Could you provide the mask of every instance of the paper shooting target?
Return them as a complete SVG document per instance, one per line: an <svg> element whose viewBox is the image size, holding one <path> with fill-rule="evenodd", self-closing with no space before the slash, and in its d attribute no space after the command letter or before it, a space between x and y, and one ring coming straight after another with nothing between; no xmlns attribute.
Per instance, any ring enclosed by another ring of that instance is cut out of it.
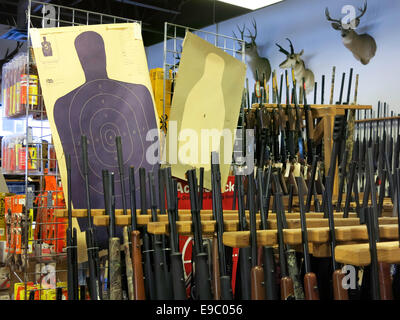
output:
<svg viewBox="0 0 400 320"><path fill-rule="evenodd" d="M99 33L88 31L78 35L75 40L75 47L86 78L85 83L57 100L54 107L54 119L61 142L64 154L71 154L72 178L72 200L74 208L86 208L86 200L84 186L84 177L82 173L81 135L86 135L88 140L88 151L90 194L92 208L104 208L104 201L102 179L102 170L106 169L115 173L116 208L122 208L122 201L115 140L115 136L121 136L124 161L126 198L129 205L128 166L135 166L135 175L137 204L140 205L139 194L139 180L138 169L142 167L149 171L156 171L159 166L148 162L146 158L146 149L155 142L146 140L146 136L149 130L157 130L157 126L152 97L147 87L141 84L126 83L108 78L106 68L106 57L103 40ZM85 229L80 221L81 228Z"/></svg>

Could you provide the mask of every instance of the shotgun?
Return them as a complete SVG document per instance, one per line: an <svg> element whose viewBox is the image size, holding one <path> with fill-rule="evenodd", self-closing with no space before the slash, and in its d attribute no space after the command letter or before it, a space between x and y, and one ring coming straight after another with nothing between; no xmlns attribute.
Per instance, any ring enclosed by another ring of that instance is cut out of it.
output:
<svg viewBox="0 0 400 320"><path fill-rule="evenodd" d="M186 291L184 273L182 261L182 255L179 251L179 236L177 231L176 220L176 212L177 208L175 208L176 200L175 202L172 181L171 170L170 166L163 171L164 177L164 182L166 187L167 201L168 218L169 222L170 240L171 254L170 253L172 276L172 284L174 296L174 300L186 300Z"/></svg>
<svg viewBox="0 0 400 320"><path fill-rule="evenodd" d="M375 221L379 218L375 215L377 211L377 207L374 211L374 199L372 198L372 203L372 207L367 207L365 214L366 221L368 233L369 242L369 246L371 261L370 267L372 296L372 300L379 300L380 298L379 275L376 243L378 241L375 225ZM368 149L368 165L367 170L369 170L369 179L368 183L370 184L371 192L372 197L376 194L376 188L373 176L372 168L373 164L372 153L372 149ZM376 197L375 199L375 206L376 204Z"/></svg>
<svg viewBox="0 0 400 320"><path fill-rule="evenodd" d="M68 300L78 300L79 294L78 272L77 251L77 233L76 228L72 228L72 195L71 188L72 184L71 171L71 156L66 154L67 179L68 183L67 187L68 207L68 227L66 231L67 241L67 250L68 272Z"/></svg>
<svg viewBox="0 0 400 320"><path fill-rule="evenodd" d="M334 66L333 65L332 72L331 85L330 100L329 104L332 105L333 103L334 92L335 82L335 75L336 67Z"/></svg>
<svg viewBox="0 0 400 320"><path fill-rule="evenodd" d="M154 234L152 237L153 248L154 274L156 294L157 300L165 300L171 298L171 294L168 290L168 285L166 275L166 270L168 267L164 262L164 252L165 248L161 236ZM148 172L148 178L150 201L150 205L152 222L158 222L157 211L157 207L155 197L155 191L154 176L153 172Z"/></svg>
<svg viewBox="0 0 400 320"><path fill-rule="evenodd" d="M99 250L96 243L93 225L92 224L91 210L90 193L90 189L88 169L88 160L87 139L85 135L81 135L82 161L82 169L85 181L85 187L86 201L88 220L88 228L85 233L86 237L87 252L89 269L89 281L88 286L91 300L102 300L102 293L100 279L99 258L98 254Z"/></svg>
<svg viewBox="0 0 400 320"><path fill-rule="evenodd" d="M314 155L312 161L311 170L311 174L308 183L308 187L306 201L305 212L309 212L311 207L311 202L314 191L315 190L316 192L315 179L317 166L318 158L316 155ZM316 208L314 208L314 211L316 211Z"/></svg>
<svg viewBox="0 0 400 320"><path fill-rule="evenodd" d="M153 270L153 260L152 255L154 251L151 245L151 235L147 232L147 228L145 226L143 234L143 247L144 261L145 295L148 299L153 300L157 299L155 276ZM139 168L140 193L141 203L141 215L147 214L147 208L146 183L146 170L143 168ZM135 265L139 262L134 261ZM139 244L140 242L140 238L138 238ZM132 242L132 246L135 244Z"/></svg>
<svg viewBox="0 0 400 320"><path fill-rule="evenodd" d="M332 280L333 284L333 294L334 300L349 300L348 294L347 290L342 287L342 282L344 275L339 267L338 263L336 262L335 255L336 239L334 221L332 199L332 193L328 191L332 188L333 180L329 174L326 178L326 185L324 195L325 210L327 210L328 221L329 225L330 239L330 243L331 255L333 270Z"/></svg>
<svg viewBox="0 0 400 320"><path fill-rule="evenodd" d="M133 266L132 274L133 280L134 296L135 300L145 300L146 297L145 292L145 287L143 273L142 255L141 248L141 243L140 232L137 227L136 208L136 197L135 174L135 170L132 165L129 169L129 188L130 198L131 220L131 225L130 225L132 249L131 252L131 259ZM152 279L146 279L151 283Z"/></svg>
<svg viewBox="0 0 400 320"><path fill-rule="evenodd" d="M312 115L310 105L307 104L307 98L305 93L304 95L304 109L305 115L306 129L307 151L307 162L310 166L312 163L312 161L315 154L314 137L313 139L314 128ZM304 93L306 89L305 86L305 80L303 77L302 82L303 80L303 85ZM316 94L314 99L316 100Z"/></svg>
<svg viewBox="0 0 400 320"><path fill-rule="evenodd" d="M250 272L251 280L251 300L265 300L265 288L263 287L264 279L264 271L262 267L258 265L258 258L257 235L256 217L255 202L255 195L254 176L252 172L247 176L248 180L248 188L249 204L250 232L251 254L251 268ZM262 169L258 169L260 173L259 172L259 177L262 177Z"/></svg>
<svg viewBox="0 0 400 320"><path fill-rule="evenodd" d="M121 262L125 265L122 266L122 270L125 269L126 280L124 276L122 280L127 286L128 296L129 300L134 300L133 275L133 267L131 257L131 242L128 236L128 230L124 231L125 227L123 230L123 238L124 256L125 260ZM122 203L123 214L127 216L127 207L126 196L125 179L124 164L122 148L121 136L116 136L116 140L117 158L119 173Z"/></svg>
<svg viewBox="0 0 400 320"><path fill-rule="evenodd" d="M277 300L278 296L275 277L276 274L273 247L263 246L262 249L263 266L264 272L264 276L265 298L268 300ZM266 185L264 189L263 183L264 185L262 171L259 167L257 174L257 182L258 188L260 195L260 209L261 227L264 231L268 229L267 224L269 204L265 207L264 205L263 196L266 191L267 195L267 198L269 198L268 194L270 189L270 183L272 171L271 164L267 170L267 174L265 180Z"/></svg>
<svg viewBox="0 0 400 320"><path fill-rule="evenodd" d="M200 210L198 204L197 185L195 169L191 169L193 170L188 170L186 174L187 176L189 187L192 221L192 225L194 237L193 236L194 252L194 260L196 268L195 277L195 282L197 291L197 295L199 300L212 300L210 278L209 271L207 263L208 259L208 256L204 249L203 243L202 232L202 227L201 223Z"/></svg>
<svg viewBox="0 0 400 320"><path fill-rule="evenodd" d="M316 275L311 270L311 265L309 251L308 235L307 233L306 218L304 204L304 194L303 185L301 182L301 177L296 177L297 183L299 187L299 193L298 193L300 212L300 218L301 222L302 238L303 249L305 270L304 280L305 300L319 300L319 295Z"/></svg>
<svg viewBox="0 0 400 320"><path fill-rule="evenodd" d="M119 237L116 236L115 211L115 196L113 191L114 187L114 175L103 169L103 183L106 187L105 186L106 193L104 194L107 214L109 217L109 284L110 282L109 291L109 300L122 300L121 273L120 241Z"/></svg>
<svg viewBox="0 0 400 320"><path fill-rule="evenodd" d="M340 91L339 99L336 103L337 105L341 105L342 103L343 93L345 78L345 74L343 71L342 76Z"/></svg>
<svg viewBox="0 0 400 320"><path fill-rule="evenodd" d="M227 273L227 265L225 251L225 247L223 243L222 238L224 230L223 217L222 203L221 198L221 177L219 169L219 156L217 152L211 152L211 170L213 187L212 190L215 194L216 206L215 204L216 215L215 213L218 233L218 245L220 268L220 274L221 296L221 300L232 300L232 294L231 281L229 276Z"/></svg>
<svg viewBox="0 0 400 320"><path fill-rule="evenodd" d="M294 289L293 280L288 276L287 271L287 267L285 253L285 246L283 236L283 228L282 215L284 214L283 207L282 198L282 194L279 185L279 180L277 174L273 173L273 177L275 188L275 194L274 196L277 210L276 211L277 222L278 236L279 258L280 266L281 278L280 282L281 300L295 300L294 293Z"/></svg>
<svg viewBox="0 0 400 320"><path fill-rule="evenodd" d="M239 253L238 273L240 281L237 282L240 287L239 292L235 294L235 297L240 296L241 300L251 300L251 281L249 271L251 268L251 258L250 245L249 247L239 248ZM236 175L237 182L238 210L239 223L238 226L240 231L248 230L245 212L244 201L244 196L243 175Z"/></svg>

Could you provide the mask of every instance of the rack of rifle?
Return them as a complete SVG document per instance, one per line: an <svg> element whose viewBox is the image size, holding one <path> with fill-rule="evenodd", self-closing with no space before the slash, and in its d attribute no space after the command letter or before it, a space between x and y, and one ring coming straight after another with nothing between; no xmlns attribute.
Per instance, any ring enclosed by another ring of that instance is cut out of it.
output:
<svg viewBox="0 0 400 320"><path fill-rule="evenodd" d="M253 129L255 133L255 161L264 165L273 164L273 166L280 167L284 176L282 180L283 195L288 195L292 184L296 195L298 190L293 171L303 171L310 167L314 156L321 160L317 170L326 175L325 169L330 168L330 164L333 140L332 135L335 115L344 115L346 119L342 137L347 140L353 135L355 115L356 110L372 110L371 105L357 105L357 97L359 74L356 75L354 90L354 101L350 102L353 83L353 69L351 69L348 77L347 100L344 100L344 87L347 73L342 73L340 92L338 101L334 102L335 68L333 66L329 104L325 104L325 76L323 74L320 85L315 81L313 105L307 101L305 82L297 83L293 71L291 84L286 70L280 77L279 87L275 70L271 79L272 96L270 100L270 85L263 81L256 80L250 104L250 93L248 80L242 101L242 115L239 124L243 130ZM334 196L339 193L338 187L339 179L337 171L333 180L333 186ZM345 143L339 146L341 156L345 150ZM243 150L246 150L246 142L243 138ZM320 98L318 102L318 88L320 88ZM284 94L286 102L282 102ZM245 136L244 130L241 137Z"/></svg>
<svg viewBox="0 0 400 320"><path fill-rule="evenodd" d="M71 217L87 217L90 227L85 231L89 267L87 285L92 300L104 299L98 263L98 248L93 231L93 225L108 227L109 233L108 299L117 300L122 299L121 260L121 243L115 232L116 225L124 226L124 239L123 243L129 299L133 300L154 299L170 299L183 300L189 298L186 291L183 264L178 240L180 234L193 235L193 260L196 266L193 278L195 289L189 297L193 299L274 299L319 299L317 280L311 269L310 256L331 259L330 267L333 271L331 280L334 299L348 299L348 293L341 285L344 275L339 264L350 264L356 266L370 265L374 299L390 296L387 292L379 293L381 279L387 279L387 263L400 263L399 230L399 197L400 168L389 174L389 198L384 188L377 188L375 177L380 163L385 166L383 170L389 172L387 157L379 156L375 171L373 147L368 147L364 170L365 178L365 189L363 194L358 194L358 180L349 175L343 209L339 200L332 201L332 179L338 158L340 137L343 129L344 116L335 116L331 166L323 184L322 198L315 194L315 178L311 177L306 183L301 175L296 178L298 189L296 202L293 194L288 197L286 211L279 170L271 166L257 168L256 172L245 176L237 174L235 178L235 198L239 210L222 210L221 183L217 153L212 153L212 210L202 210L202 197L204 170L200 170L200 187L195 169L187 171L191 210L178 210L178 198L176 180L172 178L170 168L159 169L157 173L158 181L158 202L156 196L155 172L146 172L143 168L139 168L140 195L141 203L139 210L136 205L134 168L129 168L129 180L130 210L125 199L121 210L115 209L114 185L114 173L103 170L105 210L91 209L87 168L87 149L86 138L82 137L82 166L87 188L87 210L72 210L70 201L68 210L57 210L56 215L69 217L68 238L68 282L69 296L77 300L77 246L76 233L71 227ZM239 248L238 279L234 294L231 285L231 260L228 248ZM125 181L120 138L116 137L120 181ZM299 253L304 256L305 274L301 280ZM212 249L204 245L206 238L212 238ZM275 285L279 261L280 286ZM311 171L315 173L317 160L314 156ZM292 211L298 206L298 214Z"/></svg>

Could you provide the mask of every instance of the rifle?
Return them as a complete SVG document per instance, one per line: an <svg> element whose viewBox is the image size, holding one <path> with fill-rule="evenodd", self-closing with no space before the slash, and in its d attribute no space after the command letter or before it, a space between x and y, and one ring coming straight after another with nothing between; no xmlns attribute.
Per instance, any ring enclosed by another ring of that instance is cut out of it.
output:
<svg viewBox="0 0 400 320"><path fill-rule="evenodd" d="M316 191L315 180L317 165L318 157L315 155L314 155L312 160L311 173L308 183L308 187L306 201L305 211L308 212L310 211L312 196L313 196L313 192ZM316 211L316 208L314 208L314 211ZM317 200L318 200L316 196L315 198Z"/></svg>
<svg viewBox="0 0 400 320"><path fill-rule="evenodd" d="M248 193L249 199L250 227L251 256L251 268L250 272L251 276L251 296L252 300L265 300L265 289L263 288L264 278L264 271L262 267L258 265L257 233L256 220L255 201L254 178L252 172L248 176ZM263 170L259 169L261 172L259 176L261 177L262 171Z"/></svg>
<svg viewBox="0 0 400 320"><path fill-rule="evenodd" d="M211 300L212 296L211 291L209 272L207 263L208 257L207 253L204 251L202 233L202 227L201 223L200 210L198 204L196 173L195 168L186 172L187 177L189 186L191 210L192 218L192 225L194 237L193 236L194 252L194 260L196 268L195 279L196 287L197 291L198 299L203 300ZM218 287L214 287L215 291Z"/></svg>
<svg viewBox="0 0 400 320"><path fill-rule="evenodd" d="M67 251L68 273L68 300L78 300L79 294L78 280L77 245L77 229L72 227L72 195L71 188L72 184L71 171L71 156L66 154L67 179L68 183L67 185L68 209L68 227L66 231L67 241Z"/></svg>
<svg viewBox="0 0 400 320"><path fill-rule="evenodd" d="M332 280L333 282L333 292L334 300L348 300L348 291L342 287L342 282L344 275L338 265L335 258L336 237L335 233L334 218L333 214L332 197L332 193L328 191L332 189L331 184L333 184L333 180L329 174L326 178L326 187L324 193L324 197L325 209L327 212L330 234L330 241L331 255L333 270ZM332 162L331 165L332 168Z"/></svg>
<svg viewBox="0 0 400 320"><path fill-rule="evenodd" d="M317 84L319 83L315 82L314 85L314 98L313 102L315 106L317 103Z"/></svg>
<svg viewBox="0 0 400 320"><path fill-rule="evenodd" d="M114 174L110 173L106 170L103 170L103 182L105 193L104 192L105 204L105 208L106 212L109 217L109 277L109 284L110 282L109 290L110 294L109 295L110 300L122 300L121 275L121 268L120 245L120 239L116 236L115 213L115 209L114 180Z"/></svg>
<svg viewBox="0 0 400 320"><path fill-rule="evenodd" d="M165 264L164 255L164 251L165 249L164 244L160 235L152 235L153 249L154 273L156 294L157 300L161 300L170 299L170 292L168 291L167 274L167 270L168 266ZM149 193L150 197L151 215L153 223L158 221L157 212L157 207L155 199L155 191L154 176L153 172L148 172Z"/></svg>
<svg viewBox="0 0 400 320"><path fill-rule="evenodd" d="M293 280L288 276L287 271L287 267L285 253L285 246L283 238L283 225L282 216L284 215L282 199L282 194L279 185L279 180L277 175L273 172L273 177L275 188L275 195L274 195L276 206L277 227L278 231L278 237L279 257L281 276L281 285L280 283L281 291L281 300L294 300L294 289Z"/></svg>
<svg viewBox="0 0 400 320"><path fill-rule="evenodd" d="M353 68L350 69L349 81L348 85L347 98L346 102L342 103L345 105L349 105L350 103L350 97L352 84ZM356 100L356 95L355 97L355 102ZM357 89L356 87L356 91L357 93Z"/></svg>
<svg viewBox="0 0 400 320"><path fill-rule="evenodd" d="M396 142L394 147L393 158L393 171L398 168L399 168L400 149L400 119L397 119L397 137ZM400 116L400 114L397 115Z"/></svg>
<svg viewBox="0 0 400 320"><path fill-rule="evenodd" d="M88 171L88 160L87 139L85 135L81 135L82 161L82 169L85 181L85 187L86 201L88 220L88 228L85 232L86 238L87 251L89 270L89 281L88 286L91 300L102 300L102 293L100 279L99 258L98 254L99 250L96 243L92 221L91 213L90 190Z"/></svg>
<svg viewBox="0 0 400 320"><path fill-rule="evenodd" d="M240 287L240 296L241 300L251 300L251 280L248 272L251 268L251 256L250 247L246 247L244 248L239 248L239 260L238 269L239 281L237 282ZM236 175L237 184L238 210L239 223L238 226L240 231L248 230L244 206L244 188L243 184L242 175ZM239 297L239 294L234 295Z"/></svg>
<svg viewBox="0 0 400 320"><path fill-rule="evenodd" d="M314 128L312 115L310 107L307 103L307 98L305 93L304 95L304 109L305 115L306 129L307 151L307 162L310 166L312 163L313 157L315 154L315 150L313 136ZM304 93L306 89L305 86L305 80L303 77L302 82L303 80L303 85ZM315 101L316 99L316 93L314 99Z"/></svg>
<svg viewBox="0 0 400 320"><path fill-rule="evenodd" d="M131 242L129 241L128 232L123 230L123 236L124 256L125 260L122 261L123 265L121 270L126 269L126 280L124 276L122 280L127 286L128 296L130 300L134 300L133 275L133 267L132 263L130 249L131 251ZM121 193L123 214L127 216L126 188L125 187L125 178L123 162L123 156L122 147L121 136L116 136L116 141L117 157L119 173L120 181Z"/></svg>
<svg viewBox="0 0 400 320"><path fill-rule="evenodd" d="M311 265L309 253L309 247L307 230L306 221L306 217L304 207L304 194L303 185L301 182L301 177L296 177L297 183L299 187L299 191L298 195L299 201L302 238L305 270L304 281L305 296L306 300L319 300L319 295L316 275L311 270Z"/></svg>
<svg viewBox="0 0 400 320"><path fill-rule="evenodd" d="M368 164L367 169L369 172L369 180L368 182L370 186L372 201L372 207L368 207L365 215L368 233L370 254L371 258L371 275L372 297L373 300L380 300L380 293L378 263L376 243L379 241L379 228L377 228L376 223L378 218L377 214L376 197L376 188L373 173L373 155L372 150L370 147L368 150Z"/></svg>
<svg viewBox="0 0 400 320"><path fill-rule="evenodd" d="M350 169L349 178L347 182L346 195L345 205L343 214L343 218L348 218L349 209L350 205L352 190L354 187L354 185L356 182L355 176L356 172L355 173L356 165L357 165L356 161L352 160L350 165Z"/></svg>
<svg viewBox="0 0 400 320"><path fill-rule="evenodd" d="M388 155L389 162L391 166L391 172L394 172L395 168L391 165L393 165L393 149L394 144L393 129L393 121L394 113L395 112L391 111L391 118L393 119L390 119L390 138L388 142L388 146L389 152L388 150L389 157ZM392 194L393 192L391 188L389 190L389 194Z"/></svg>
<svg viewBox="0 0 400 320"><path fill-rule="evenodd" d="M179 251L179 236L177 232L176 221L176 216L175 212L178 208L175 207L175 202L172 181L171 172L171 168L169 167L163 170L164 176L164 181L166 186L168 218L169 222L170 238L171 255L170 256L171 261L172 279L172 284L174 296L174 300L186 300L186 291L184 273L182 262L182 255Z"/></svg>
<svg viewBox="0 0 400 320"><path fill-rule="evenodd" d="M203 194L204 190L203 185L204 187L204 167L201 167L199 170L200 174L199 189L199 207L201 211L203 208Z"/></svg>
<svg viewBox="0 0 400 320"><path fill-rule="evenodd" d="M304 143L302 133L302 120L296 94L296 82L294 74L294 69L292 69L292 73L293 89L293 98L295 106L296 118L296 130L298 134L298 146L300 157L300 159L304 159Z"/></svg>
<svg viewBox="0 0 400 320"><path fill-rule="evenodd" d="M134 171L134 167L131 166L129 169L129 189L130 197L131 219L131 227L130 225L132 247L131 252L131 260L133 265L132 274L133 280L134 296L135 300L144 300L146 296L145 295L145 288L143 274L143 272L140 232L137 227L136 208L135 182ZM145 278L151 283L152 280ZM152 284L148 286L154 286Z"/></svg>
<svg viewBox="0 0 400 320"><path fill-rule="evenodd" d="M151 246L151 239L146 227L145 226L143 234L144 271L144 277L146 281L144 282L145 286L145 296L152 300L156 300L157 298L155 279L152 266L153 266L152 255L154 251ZM139 168L140 193L141 203L141 214L147 214L147 209L146 198L147 200L146 191L146 170L143 168ZM132 245L134 248L134 240L132 240ZM133 260L136 266L138 263ZM138 245L140 242L140 238L139 240Z"/></svg>
<svg viewBox="0 0 400 320"><path fill-rule="evenodd" d="M329 104L332 105L333 103L334 90L335 82L335 74L336 68L337 67L333 66L332 72L331 87L330 100Z"/></svg>
<svg viewBox="0 0 400 320"><path fill-rule="evenodd" d="M263 246L262 249L263 266L264 270L264 276L265 296L267 300L277 300L278 296L275 278L275 265L273 247ZM268 229L267 224L267 220L269 207L269 203L266 208L264 205L263 196L266 189L267 199L270 188L270 180L272 172L271 164L267 170L266 183L266 188L263 187L263 182L262 171L259 167L257 174L257 182L258 188L260 195L260 207L261 227L264 231Z"/></svg>
<svg viewBox="0 0 400 320"><path fill-rule="evenodd" d="M365 157L367 145L367 141L366 137L367 131L367 123L365 120L364 125L363 134L363 138L360 149L358 161L358 167L359 177L361 178L361 182L362 186L361 185L362 192L364 189L364 184L363 186L364 179L365 161ZM367 112L368 111L364 110L364 120L368 119L367 118Z"/></svg>
<svg viewBox="0 0 400 320"><path fill-rule="evenodd" d="M219 168L219 164L218 153L212 151L211 156L211 163L212 185L212 190L215 194L216 205L215 206L215 211L216 221L218 233L217 235L218 241L219 261L220 265L220 276L221 296L221 300L232 300L232 290L229 276L227 273L227 268L225 252L225 247L223 244L222 238L224 230L223 217L222 203L221 198L221 178Z"/></svg>
<svg viewBox="0 0 400 320"><path fill-rule="evenodd" d="M288 138L287 147L288 145L289 159L291 163L295 158L295 153L294 136L295 130L296 125L294 117L294 111L290 104L289 95L289 83L287 70L285 70L286 88L286 110L288 118Z"/></svg>
<svg viewBox="0 0 400 320"><path fill-rule="evenodd" d="M342 103L343 92L345 79L345 74L343 71L342 76L340 91L339 99L336 103L337 105L341 105Z"/></svg>
<svg viewBox="0 0 400 320"><path fill-rule="evenodd" d="M341 286L343 275L339 268L335 259L335 252L336 240L334 222L332 199L333 183L333 178L335 174L336 160L337 160L339 148L338 147L340 142L343 138L345 116L335 116L333 132L333 145L331 155L329 172L325 180L326 181L324 193L324 216L328 216L329 228L330 232L331 252L332 263L334 272L333 273L333 278L334 300L348 300L348 292Z"/></svg>

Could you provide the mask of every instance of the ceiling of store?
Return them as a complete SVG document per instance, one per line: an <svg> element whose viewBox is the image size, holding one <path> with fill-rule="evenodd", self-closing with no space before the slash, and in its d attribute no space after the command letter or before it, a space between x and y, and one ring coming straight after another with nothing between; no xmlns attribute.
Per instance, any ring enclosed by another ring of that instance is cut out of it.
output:
<svg viewBox="0 0 400 320"><path fill-rule="evenodd" d="M163 41L164 26L164 22L169 22L198 29L212 24L215 22L220 22L250 12L250 10L213 0L105 0L40 0L43 2L60 5L117 16L142 21L142 28L144 45L148 46ZM0 0L0 24L9 25L13 27L17 26L18 9L18 5L27 0Z"/></svg>

